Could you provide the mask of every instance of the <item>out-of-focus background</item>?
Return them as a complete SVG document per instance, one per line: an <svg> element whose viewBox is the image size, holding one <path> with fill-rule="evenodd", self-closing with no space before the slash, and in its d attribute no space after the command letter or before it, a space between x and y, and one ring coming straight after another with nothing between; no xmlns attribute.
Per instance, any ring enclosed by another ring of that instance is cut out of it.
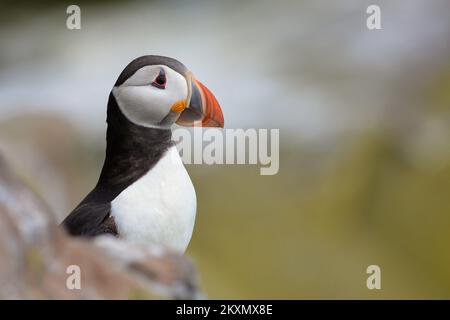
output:
<svg viewBox="0 0 450 320"><path fill-rule="evenodd" d="M66 23L68 2L53 1L35 2L4 1L0 10L0 151L24 179L51 207L58 221L62 220L95 184L103 161L106 108L108 94L119 73L130 60L143 54L160 54L177 58L192 70L215 94L223 107L227 128L280 128L280 170L276 176L260 176L258 167L249 165L187 166L198 195L197 222L193 238L187 253L197 266L203 291L212 298L450 298L450 18L450 2L446 0L374 1L347 0L333 1L247 1L78 1L81 11L81 30L67 30ZM368 290L366 286L366 267L373 264L380 265L382 274L382 290ZM370 31L366 26L366 9L371 3L381 6L382 29Z"/></svg>

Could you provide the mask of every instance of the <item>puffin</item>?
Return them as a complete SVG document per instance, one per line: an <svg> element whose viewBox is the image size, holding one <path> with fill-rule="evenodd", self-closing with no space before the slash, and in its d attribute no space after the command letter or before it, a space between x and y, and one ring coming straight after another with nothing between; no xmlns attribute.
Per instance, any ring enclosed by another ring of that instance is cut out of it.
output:
<svg viewBox="0 0 450 320"><path fill-rule="evenodd" d="M160 246L176 252L185 252L192 236L195 220L197 204L195 189L172 139L172 131L173 125L211 127L224 127L224 118L220 105L212 92L194 77L193 73L180 62L172 58L155 55L146 55L135 59L126 66L117 79L109 95L107 107L106 153L104 162L97 184L68 216L60 224L72 236L92 237L109 234L136 244L146 246Z"/></svg>

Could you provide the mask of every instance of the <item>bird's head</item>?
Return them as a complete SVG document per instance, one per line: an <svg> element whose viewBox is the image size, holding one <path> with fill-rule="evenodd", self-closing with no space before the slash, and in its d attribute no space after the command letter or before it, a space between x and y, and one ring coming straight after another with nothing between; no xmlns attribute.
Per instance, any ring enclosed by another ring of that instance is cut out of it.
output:
<svg viewBox="0 0 450 320"><path fill-rule="evenodd" d="M155 128L167 128L175 123L185 126L224 127L224 118L220 107L215 97L208 88L198 81L188 69L180 62L172 58L161 56L149 55L140 57L134 60L123 70L112 89L112 93L121 111L129 121L141 126Z"/></svg>

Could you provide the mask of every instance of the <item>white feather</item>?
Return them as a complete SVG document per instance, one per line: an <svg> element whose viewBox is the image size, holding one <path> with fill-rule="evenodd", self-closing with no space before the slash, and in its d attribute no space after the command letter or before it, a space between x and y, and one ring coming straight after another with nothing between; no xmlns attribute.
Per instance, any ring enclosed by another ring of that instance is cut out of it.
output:
<svg viewBox="0 0 450 320"><path fill-rule="evenodd" d="M149 170L146 174L123 191L112 201L111 214L115 220L120 236L129 241L140 244L149 245L160 245L179 252L185 252L192 235L195 220L196 208L196 196L194 187L175 146L169 149L153 168Z"/></svg>

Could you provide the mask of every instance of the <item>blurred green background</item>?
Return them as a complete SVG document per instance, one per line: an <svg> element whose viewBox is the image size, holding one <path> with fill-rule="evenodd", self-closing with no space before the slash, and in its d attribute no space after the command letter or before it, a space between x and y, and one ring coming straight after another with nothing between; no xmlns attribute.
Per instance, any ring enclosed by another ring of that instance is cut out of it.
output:
<svg viewBox="0 0 450 320"><path fill-rule="evenodd" d="M0 14L0 150L21 175L51 206L59 222L96 183L103 161L106 102L110 89L124 66L135 57L146 54L160 54L174 57L186 64L216 95L223 107L227 128L280 128L280 170L276 176L259 176L259 167L250 165L187 165L197 191L198 207L195 232L187 253L198 267L201 286L209 298L450 298L450 103L450 2L442 0L376 1L381 8L382 30L369 31L366 26L366 8L372 1L263 1L136 1L124 3L117 1L81 2L82 30L69 30L65 27L67 2L47 1L37 5L32 2L3 2ZM373 264L380 265L382 274L382 290L368 290L366 268Z"/></svg>

